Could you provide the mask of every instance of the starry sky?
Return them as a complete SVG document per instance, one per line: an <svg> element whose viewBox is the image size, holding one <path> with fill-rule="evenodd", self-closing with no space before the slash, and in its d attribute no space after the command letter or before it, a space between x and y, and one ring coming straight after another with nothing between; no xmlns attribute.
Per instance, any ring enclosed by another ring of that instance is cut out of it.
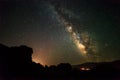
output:
<svg viewBox="0 0 120 80"><path fill-rule="evenodd" d="M0 0L0 43L10 46L13 46L26 45L33 48L33 53L32 58L36 63L40 63L44 65L55 65L60 63L64 63L79 64L87 62L99 62L108 61L119 60L120 58L120 30L120 1L118 0L64 0Z"/></svg>

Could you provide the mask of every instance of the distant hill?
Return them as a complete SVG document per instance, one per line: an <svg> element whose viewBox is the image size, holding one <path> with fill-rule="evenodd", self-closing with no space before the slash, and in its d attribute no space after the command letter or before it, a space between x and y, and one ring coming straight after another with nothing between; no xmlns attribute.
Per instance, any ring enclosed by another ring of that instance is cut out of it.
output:
<svg viewBox="0 0 120 80"><path fill-rule="evenodd" d="M80 70L80 69L85 68L93 69L99 66L104 65L110 65L119 70L120 70L120 60L115 60L117 61L107 62L90 62L76 65L72 65L72 67Z"/></svg>

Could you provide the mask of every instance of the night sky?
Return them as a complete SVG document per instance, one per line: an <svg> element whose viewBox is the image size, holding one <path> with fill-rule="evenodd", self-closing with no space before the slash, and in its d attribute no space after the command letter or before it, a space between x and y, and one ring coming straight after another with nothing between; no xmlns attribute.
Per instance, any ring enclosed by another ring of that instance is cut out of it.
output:
<svg viewBox="0 0 120 80"><path fill-rule="evenodd" d="M119 60L120 58L120 1L118 0L47 0L0 0L0 43L10 46L14 46L25 45L32 47L34 52L32 57L35 62L45 65L45 64L50 65L62 63L80 64L86 62L99 62L108 61Z"/></svg>

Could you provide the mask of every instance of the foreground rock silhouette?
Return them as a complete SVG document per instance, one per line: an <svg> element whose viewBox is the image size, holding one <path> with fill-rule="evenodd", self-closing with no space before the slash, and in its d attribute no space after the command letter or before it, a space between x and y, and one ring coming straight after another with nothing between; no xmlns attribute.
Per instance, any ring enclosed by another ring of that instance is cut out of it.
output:
<svg viewBox="0 0 120 80"><path fill-rule="evenodd" d="M0 44L0 80L102 80L120 80L120 61L99 63L94 63L95 66L89 70L80 70L80 68L79 67L83 65L81 63L78 68L74 68L68 63L61 63L56 66L54 65L48 67L47 64L45 67L40 64L38 64L34 62L32 62L32 55L33 51L32 48L28 47L24 45L17 47L8 47L4 45ZM86 63L84 66L84 67L88 66L87 67L91 65L90 63ZM93 65L93 63L91 64Z"/></svg>
<svg viewBox="0 0 120 80"><path fill-rule="evenodd" d="M39 64L37 64L33 62L32 61L32 55L33 51L32 48L30 48L26 46L23 45L19 47L8 47L1 44L0 45L0 66L1 76L5 78L8 78L8 80L11 78L16 77L27 77L38 78L36 77L41 76L39 75L44 73L40 73L43 71L43 66Z"/></svg>

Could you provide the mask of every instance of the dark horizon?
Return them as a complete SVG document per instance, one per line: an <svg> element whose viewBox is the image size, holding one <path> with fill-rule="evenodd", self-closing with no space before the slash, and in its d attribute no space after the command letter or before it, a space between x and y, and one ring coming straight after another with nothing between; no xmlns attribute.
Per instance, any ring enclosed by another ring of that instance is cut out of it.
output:
<svg viewBox="0 0 120 80"><path fill-rule="evenodd" d="M120 60L118 61L111 62L97 63L90 63L82 64L78 66L74 66L74 68L71 64L67 63L61 63L57 65L45 66L44 66L39 63L39 64L32 61L32 56L33 52L32 48L28 47L25 45L24 45L17 47L8 47L4 45L0 44L0 80L25 80L43 80L47 79L54 80L83 80L81 79L88 80L102 80L100 79L119 80L120 78Z"/></svg>

